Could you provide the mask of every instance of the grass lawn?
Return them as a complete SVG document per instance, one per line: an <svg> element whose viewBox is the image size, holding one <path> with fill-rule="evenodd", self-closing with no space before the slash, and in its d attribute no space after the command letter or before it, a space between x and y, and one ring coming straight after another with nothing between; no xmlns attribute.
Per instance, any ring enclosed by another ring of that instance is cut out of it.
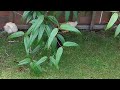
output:
<svg viewBox="0 0 120 90"><path fill-rule="evenodd" d="M29 72L29 69L28 69L24 67L19 67L17 66L17 62L25 58L25 52L22 40L21 37L18 41L18 39L15 40L20 42L16 42L10 43L6 38L6 36L2 37L0 37L0 78L3 79L37 79L35 78L44 79L92 79L90 78L97 79L97 78L100 79L106 78L104 79L113 78L120 78L120 38L115 38L113 37L113 33L108 33L100 32L96 33L90 32L83 32L83 35L70 34L66 34L65 36L66 40L73 41L74 41L80 45L81 46L77 47L64 48L64 53L60 62L60 70L56 70L54 67L50 67L48 63L47 62L42 66L44 70L44 71L39 77L31 75Z"/></svg>

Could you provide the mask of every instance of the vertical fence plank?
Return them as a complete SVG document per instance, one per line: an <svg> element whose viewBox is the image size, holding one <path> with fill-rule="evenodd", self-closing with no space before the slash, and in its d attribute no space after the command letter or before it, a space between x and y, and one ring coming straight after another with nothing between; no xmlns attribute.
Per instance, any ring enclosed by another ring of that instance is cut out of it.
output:
<svg viewBox="0 0 120 90"><path fill-rule="evenodd" d="M90 27L90 31L91 30L94 28L94 24L96 13L96 11L93 11L92 16Z"/></svg>
<svg viewBox="0 0 120 90"><path fill-rule="evenodd" d="M13 11L9 11L9 20L10 22L14 22L14 20L15 16Z"/></svg>

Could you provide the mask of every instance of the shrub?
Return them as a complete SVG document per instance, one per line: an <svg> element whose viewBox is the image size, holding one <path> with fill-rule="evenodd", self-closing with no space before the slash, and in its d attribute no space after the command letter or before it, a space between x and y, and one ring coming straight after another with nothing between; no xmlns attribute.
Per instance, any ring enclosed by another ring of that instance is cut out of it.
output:
<svg viewBox="0 0 120 90"><path fill-rule="evenodd" d="M77 46L78 46L78 44L74 42L66 41L65 40L63 36L60 32L61 31L66 30L72 32L74 32L80 34L82 33L76 28L68 24L60 24L57 19L61 12L59 11L28 11L24 11L23 16L23 20L26 20L26 23L30 23L31 25L29 29L24 33L23 31L19 31L10 35L9 38L15 38L21 36L25 37L24 38L24 43L26 54L26 58L24 60L20 61L18 65L28 65L29 69L30 67L31 72L34 72L36 74L40 74L42 71L41 64L47 60L58 69L59 69L59 65L61 57L63 53L64 47ZM41 59L37 59L39 60L34 59L35 53L44 52L45 50L49 53L42 57L41 55L40 58ZM67 22L70 14L70 11L66 11L65 17L66 15L66 20ZM74 14L76 15L77 18L77 12L75 10ZM58 46L57 48L57 44L60 44L59 48Z"/></svg>

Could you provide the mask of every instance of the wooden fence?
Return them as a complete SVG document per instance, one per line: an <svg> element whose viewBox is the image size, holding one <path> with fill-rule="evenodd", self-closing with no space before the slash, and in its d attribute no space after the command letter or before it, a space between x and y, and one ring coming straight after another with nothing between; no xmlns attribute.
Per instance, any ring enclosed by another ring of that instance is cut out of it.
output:
<svg viewBox="0 0 120 90"><path fill-rule="evenodd" d="M88 30L97 29L103 29L105 24L108 23L108 22L110 18L111 14L110 12L96 11L79 11L78 25L76 26L80 29L90 29ZM0 29L2 29L5 24L6 23L10 21L16 23L19 29L28 29L28 25L24 24L26 23L21 22L21 16L23 12L24 11L0 11ZM59 20L60 22L64 22L64 15L62 15ZM119 21L116 22L119 23Z"/></svg>

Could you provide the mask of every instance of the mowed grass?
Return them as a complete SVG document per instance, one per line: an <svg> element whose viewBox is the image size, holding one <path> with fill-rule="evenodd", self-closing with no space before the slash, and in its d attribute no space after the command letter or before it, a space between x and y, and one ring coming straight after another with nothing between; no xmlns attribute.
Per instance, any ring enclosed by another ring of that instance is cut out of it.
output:
<svg viewBox="0 0 120 90"><path fill-rule="evenodd" d="M120 38L114 38L114 33L106 33L101 31L101 32L96 33L92 32L82 32L82 35L74 34L64 34L66 41L74 41L79 44L79 47L74 47L64 48L64 53L61 59L59 66L60 66L60 70L56 70L54 67L50 67L50 65L46 62L42 65L44 72L43 71L39 77L37 76L31 75L29 69L25 67L18 67L18 65L17 65L19 61L25 58L25 52L23 43L22 38L17 39L15 40L20 42L15 42L9 43L6 37L6 36L1 37L0 40L0 78L3 79L111 79L120 78Z"/></svg>

